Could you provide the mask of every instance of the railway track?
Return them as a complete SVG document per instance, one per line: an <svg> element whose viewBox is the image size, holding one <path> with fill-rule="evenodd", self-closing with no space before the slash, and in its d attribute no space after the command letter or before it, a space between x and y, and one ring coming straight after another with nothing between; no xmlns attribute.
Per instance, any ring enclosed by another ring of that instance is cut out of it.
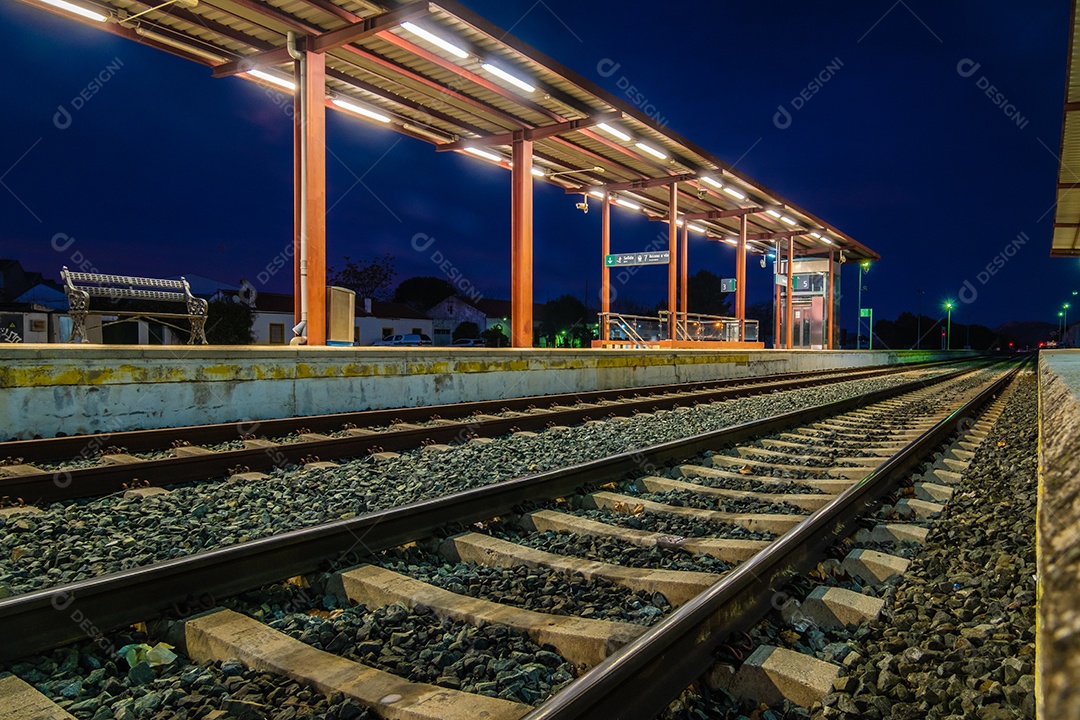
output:
<svg viewBox="0 0 1080 720"><path fill-rule="evenodd" d="M439 686L414 684L302 643L234 610L213 611L176 626L194 660L239 658L249 665L282 673L327 692L342 692L389 717L606 718L652 717L715 662L717 647L737 647L741 637L770 607L771 592L815 564L827 548L854 531L859 517L887 500L893 511L910 515L928 511L925 500L897 494L914 469L1007 384L1010 374L994 368L957 372L649 448L315 528L290 533L0 601L0 656L7 661L81 639L88 631L70 618L75 611L99 633L191 607L207 605L288 578L333 574L337 593L367 607L422 607L448 622L505 626L557 651L543 656L565 676L564 660L581 673L535 709L529 696L493 697L455 691L449 679ZM464 594L437 585L467 586L454 570L464 565L526 568L522 588L555 576L575 578L577 587L596 583L650 611L626 623L543 613L544 593L511 606L494 604L479 580ZM407 573L423 559L419 550L394 550L433 537L446 538L426 543L450 570ZM647 567L661 555L687 557L707 557L709 572ZM599 538L632 551L611 558L603 547L592 547L588 558L574 557L580 538ZM545 536L556 536L561 544L543 549ZM923 484L922 493L943 492Z"/></svg>
<svg viewBox="0 0 1080 720"><path fill-rule="evenodd" d="M798 373L748 380L730 380L377 411L6 442L0 444L0 507L93 497L136 488L148 488L272 470L281 467L336 461L348 458L465 441L477 437L493 437L519 431L538 431L552 427L803 388L949 366L952 362L880 367L852 372Z"/></svg>

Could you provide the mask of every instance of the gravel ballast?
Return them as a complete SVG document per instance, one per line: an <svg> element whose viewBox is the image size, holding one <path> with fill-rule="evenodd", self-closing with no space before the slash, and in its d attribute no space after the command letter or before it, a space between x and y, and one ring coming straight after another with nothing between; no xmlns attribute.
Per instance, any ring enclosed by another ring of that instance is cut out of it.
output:
<svg viewBox="0 0 1080 720"><path fill-rule="evenodd" d="M598 425L583 425L531 437L509 436L481 445L468 444L443 453L411 451L392 461L378 462L371 458L356 459L331 469L311 470L292 468L274 471L269 479L258 481L217 480L176 487L171 494L143 499L118 496L52 504L39 514L0 519L0 596L55 586L197 552L409 503L540 471L554 469L783 412L811 406L911 381L912 375L906 374L742 399Z"/></svg>
<svg viewBox="0 0 1080 720"><path fill-rule="evenodd" d="M1037 406L1035 375L1024 374L1000 418L964 473L945 514L934 522L926 544L919 548L907 572L882 588L886 604L882 617L851 632L841 630L824 633L813 627L786 629L770 638L782 645L812 652L821 658L843 663L847 671L812 717L844 720L889 718L943 720L1014 720L1034 717L1035 545Z"/></svg>

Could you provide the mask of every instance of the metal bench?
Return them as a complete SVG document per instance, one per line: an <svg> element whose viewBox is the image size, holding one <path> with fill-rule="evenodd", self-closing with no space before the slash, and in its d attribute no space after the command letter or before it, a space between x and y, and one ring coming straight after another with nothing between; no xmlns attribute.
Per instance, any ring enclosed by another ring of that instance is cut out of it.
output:
<svg viewBox="0 0 1080 720"><path fill-rule="evenodd" d="M85 339L85 323L90 310L90 297L181 303L185 304L186 312L178 313L105 309L95 311L107 315L123 316L129 319L146 319L187 318L191 325L188 343L208 344L204 333L209 305L206 300L192 295L189 285L183 277L178 280L167 280L93 273L71 272L65 265L61 274L64 281L73 327L71 341L77 342Z"/></svg>

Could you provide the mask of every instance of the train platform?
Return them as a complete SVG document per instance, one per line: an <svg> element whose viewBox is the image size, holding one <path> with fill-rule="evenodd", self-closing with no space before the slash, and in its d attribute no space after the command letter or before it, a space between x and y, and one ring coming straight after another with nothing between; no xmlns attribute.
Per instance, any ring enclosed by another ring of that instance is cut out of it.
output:
<svg viewBox="0 0 1080 720"><path fill-rule="evenodd" d="M1080 584L1080 422L1080 349L1040 352L1039 440L1038 570L1039 586L1037 647L1038 679L1037 695L1041 718L1080 718L1080 690L1075 681L1080 675L1080 613L1076 601L1076 592Z"/></svg>
<svg viewBox="0 0 1080 720"><path fill-rule="evenodd" d="M128 346L20 344L0 348L0 417L4 417L5 434L18 439L253 420L622 388L932 361L946 355L938 351L616 350L568 349L355 348L312 348L236 346Z"/></svg>

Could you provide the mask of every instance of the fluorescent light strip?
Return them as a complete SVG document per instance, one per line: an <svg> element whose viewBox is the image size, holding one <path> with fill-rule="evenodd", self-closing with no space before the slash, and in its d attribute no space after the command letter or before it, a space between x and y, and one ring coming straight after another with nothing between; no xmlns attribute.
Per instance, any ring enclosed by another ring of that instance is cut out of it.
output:
<svg viewBox="0 0 1080 720"><path fill-rule="evenodd" d="M711 177L706 176L700 178L700 180L718 189L723 187L722 183L719 182Z"/></svg>
<svg viewBox="0 0 1080 720"><path fill-rule="evenodd" d="M662 152L642 142L636 142L635 147L661 160L666 160L668 156Z"/></svg>
<svg viewBox="0 0 1080 720"><path fill-rule="evenodd" d="M831 239L825 236L818 236L821 241L829 245L833 245L835 243Z"/></svg>
<svg viewBox="0 0 1080 720"><path fill-rule="evenodd" d="M638 204L631 201L625 200L621 198L616 198L615 203L627 208L634 210L640 210L642 207Z"/></svg>
<svg viewBox="0 0 1080 720"><path fill-rule="evenodd" d="M688 226L690 230L699 233L706 233L706 228L702 226L692 223Z"/></svg>
<svg viewBox="0 0 1080 720"><path fill-rule="evenodd" d="M278 86L291 92L295 92L296 86L294 82L284 79L277 75L260 70L248 70L247 74Z"/></svg>
<svg viewBox="0 0 1080 720"><path fill-rule="evenodd" d="M346 110L383 123L390 123L392 118L375 111L339 98L333 98L332 103Z"/></svg>
<svg viewBox="0 0 1080 720"><path fill-rule="evenodd" d="M594 190L590 190L588 195L601 199L603 199L604 195L604 193L600 191Z"/></svg>
<svg viewBox="0 0 1080 720"><path fill-rule="evenodd" d="M775 218L779 218L781 217L780 213L772 209L767 209L765 213Z"/></svg>
<svg viewBox="0 0 1080 720"><path fill-rule="evenodd" d="M723 241L728 244L730 245L737 246L738 242L736 239L732 238L724 238Z"/></svg>
<svg viewBox="0 0 1080 720"><path fill-rule="evenodd" d="M483 63L481 67L488 72L504 80L529 93L534 92L536 88L528 82L509 73L496 66L489 63Z"/></svg>
<svg viewBox="0 0 1080 720"><path fill-rule="evenodd" d="M85 18L99 22L105 22L108 18L108 16L79 5L63 0L42 0L46 3L55 7L72 13Z"/></svg>
<svg viewBox="0 0 1080 720"><path fill-rule="evenodd" d="M725 186L722 191L737 199L742 200L746 199L746 195L734 188L730 186Z"/></svg>
<svg viewBox="0 0 1080 720"><path fill-rule="evenodd" d="M783 222L790 225L795 225L796 221L793 219L787 216L781 216L780 219Z"/></svg>
<svg viewBox="0 0 1080 720"><path fill-rule="evenodd" d="M468 57L469 53L463 49L444 39L410 22L403 22L400 27L436 46L460 58L464 59Z"/></svg>
<svg viewBox="0 0 1080 720"><path fill-rule="evenodd" d="M502 157L496 154L488 152L484 150L476 148L469 147L464 149L467 153L495 162L501 163L505 160Z"/></svg>
<svg viewBox="0 0 1080 720"><path fill-rule="evenodd" d="M546 177L546 172L542 169L535 167L531 167L531 174L537 177Z"/></svg>
<svg viewBox="0 0 1080 720"><path fill-rule="evenodd" d="M625 142L631 141L631 136L612 126L605 123L598 123L595 128Z"/></svg>
<svg viewBox="0 0 1080 720"><path fill-rule="evenodd" d="M809 232L810 236L821 239L820 238L822 237L819 233L815 232Z"/></svg>

